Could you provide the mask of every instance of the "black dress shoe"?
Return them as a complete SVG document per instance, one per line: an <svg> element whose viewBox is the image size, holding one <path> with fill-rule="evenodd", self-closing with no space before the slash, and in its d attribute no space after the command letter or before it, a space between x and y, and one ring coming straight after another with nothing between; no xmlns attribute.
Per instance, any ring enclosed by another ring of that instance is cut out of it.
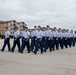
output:
<svg viewBox="0 0 76 75"><path fill-rule="evenodd" d="M34 52L32 53L36 54L38 53Z"/></svg>
<svg viewBox="0 0 76 75"><path fill-rule="evenodd" d="M33 52L33 50L30 51Z"/></svg>
<svg viewBox="0 0 76 75"><path fill-rule="evenodd" d="M15 51L10 51L13 53Z"/></svg>
<svg viewBox="0 0 76 75"><path fill-rule="evenodd" d="M29 53L31 52L26 52Z"/></svg>
<svg viewBox="0 0 76 75"><path fill-rule="evenodd" d="M53 47L53 51L55 51L55 49Z"/></svg>
<svg viewBox="0 0 76 75"><path fill-rule="evenodd" d="M0 51L5 52L3 50Z"/></svg>
<svg viewBox="0 0 76 75"><path fill-rule="evenodd" d="M60 50L58 48L55 50Z"/></svg>
<svg viewBox="0 0 76 75"><path fill-rule="evenodd" d="M24 52L19 52L22 53Z"/></svg>
<svg viewBox="0 0 76 75"><path fill-rule="evenodd" d="M52 52L52 50L49 51Z"/></svg>
<svg viewBox="0 0 76 75"><path fill-rule="evenodd" d="M17 52L21 53L21 51L19 51Z"/></svg>
<svg viewBox="0 0 76 75"><path fill-rule="evenodd" d="M8 50L9 53L11 50Z"/></svg>
<svg viewBox="0 0 76 75"><path fill-rule="evenodd" d="M45 52L47 52L46 49Z"/></svg>
<svg viewBox="0 0 76 75"><path fill-rule="evenodd" d="M20 50L17 51L20 52Z"/></svg>
<svg viewBox="0 0 76 75"><path fill-rule="evenodd" d="M43 54L43 52L40 53Z"/></svg>

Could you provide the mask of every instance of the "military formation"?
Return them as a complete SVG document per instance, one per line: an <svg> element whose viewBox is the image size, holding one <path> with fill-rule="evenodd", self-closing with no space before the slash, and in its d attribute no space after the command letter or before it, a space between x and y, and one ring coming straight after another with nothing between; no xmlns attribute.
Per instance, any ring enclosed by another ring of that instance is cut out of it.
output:
<svg viewBox="0 0 76 75"><path fill-rule="evenodd" d="M13 38L14 36L13 45L11 49L10 46L11 48L10 44L11 46L10 41L10 31L8 31L8 27L5 28L6 31L4 35L5 37L4 44L1 50L3 53L7 44L8 48L8 51L13 53L15 49L15 48L17 44L18 50L19 53L23 53L25 49L26 46L27 48L27 53L34 52L32 53L37 54L39 50L40 51L42 55L45 51L46 53L48 49L49 51L50 52L61 49L62 51L65 47L66 49L69 48L74 47L76 42L76 31L71 30L71 31L68 29L63 29L59 28L58 30L55 26L53 29L50 29L50 27L48 24L47 26L42 28L41 26L34 26L34 30L33 28L30 32L27 27L23 26L23 29L20 36L20 30L19 32L18 27L15 27L14 30L14 34ZM20 41L21 38L21 43Z"/></svg>

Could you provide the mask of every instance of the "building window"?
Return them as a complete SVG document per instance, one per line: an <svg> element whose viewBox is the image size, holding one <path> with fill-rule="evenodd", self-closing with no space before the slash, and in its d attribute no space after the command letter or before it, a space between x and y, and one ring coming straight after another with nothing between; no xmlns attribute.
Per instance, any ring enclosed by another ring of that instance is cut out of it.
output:
<svg viewBox="0 0 76 75"><path fill-rule="evenodd" d="M12 32L11 33L12 35Z"/></svg>
<svg viewBox="0 0 76 75"><path fill-rule="evenodd" d="M15 28L16 24L14 24L14 26Z"/></svg>
<svg viewBox="0 0 76 75"><path fill-rule="evenodd" d="M13 30L13 28L10 29Z"/></svg>

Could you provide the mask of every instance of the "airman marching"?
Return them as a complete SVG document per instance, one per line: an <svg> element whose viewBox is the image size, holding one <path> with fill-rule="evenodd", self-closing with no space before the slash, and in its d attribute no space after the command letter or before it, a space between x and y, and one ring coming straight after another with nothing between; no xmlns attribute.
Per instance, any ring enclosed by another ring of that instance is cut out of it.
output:
<svg viewBox="0 0 76 75"><path fill-rule="evenodd" d="M6 31L4 35L5 37L4 44L1 50L3 52L7 43L8 47L8 51L13 52L14 52L16 45L18 46L18 51L19 53L23 53L26 45L27 49L27 53L34 52L32 53L37 54L39 51L40 49L41 54L42 54L48 50L51 52L57 50L59 50L61 48L63 50L65 48L71 47L70 48L75 46L76 40L76 30L75 33L72 29L71 31L67 29L60 29L62 28L57 29L55 26L54 29L51 30L49 25L46 26L48 27L43 27L43 28L40 26L39 25L37 29L37 26L34 26L34 30L33 28L31 32L30 33L27 27L23 26L23 28L21 36L20 35L20 31L19 33L18 27L15 27L14 35L14 39L12 48L10 48L10 31L8 31L8 27L4 28L6 29ZM22 40L22 44L20 44L20 37ZM30 39L31 37L31 41L30 43Z"/></svg>

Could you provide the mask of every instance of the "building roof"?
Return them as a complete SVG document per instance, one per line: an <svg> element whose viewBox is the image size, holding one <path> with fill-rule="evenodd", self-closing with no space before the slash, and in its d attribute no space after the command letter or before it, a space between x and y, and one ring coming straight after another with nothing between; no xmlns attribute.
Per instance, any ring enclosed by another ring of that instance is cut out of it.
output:
<svg viewBox="0 0 76 75"><path fill-rule="evenodd" d="M0 24L11 22L13 22L11 21L15 22L17 21L15 20L3 21L0 20ZM28 25L24 22L17 22L18 23L22 23L26 25Z"/></svg>
<svg viewBox="0 0 76 75"><path fill-rule="evenodd" d="M27 25L25 22L17 22L20 23Z"/></svg>
<svg viewBox="0 0 76 75"><path fill-rule="evenodd" d="M0 20L0 23L3 23L5 21Z"/></svg>
<svg viewBox="0 0 76 75"><path fill-rule="evenodd" d="M15 20L11 20L9 21L0 21L0 24L6 23L14 21L17 22Z"/></svg>

